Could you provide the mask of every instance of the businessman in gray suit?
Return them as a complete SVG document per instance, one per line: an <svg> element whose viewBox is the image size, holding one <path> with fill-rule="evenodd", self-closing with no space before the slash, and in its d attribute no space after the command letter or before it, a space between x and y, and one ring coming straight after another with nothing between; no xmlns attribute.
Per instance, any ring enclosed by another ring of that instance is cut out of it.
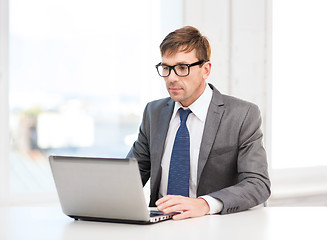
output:
<svg viewBox="0 0 327 240"><path fill-rule="evenodd" d="M156 206L165 213L180 211L180 214L174 215L175 220L218 213L225 214L237 212L245 210L265 202L270 195L270 181L268 176L266 155L262 142L261 119L258 107L251 103L229 96L221 94L214 86L206 82L211 70L210 56L211 52L209 41L196 28L188 26L169 33L160 45L162 62L156 65L159 75L163 77L170 97L148 103L144 111L143 119L140 127L138 137L128 155L138 160L143 186L150 178L150 206Z"/></svg>

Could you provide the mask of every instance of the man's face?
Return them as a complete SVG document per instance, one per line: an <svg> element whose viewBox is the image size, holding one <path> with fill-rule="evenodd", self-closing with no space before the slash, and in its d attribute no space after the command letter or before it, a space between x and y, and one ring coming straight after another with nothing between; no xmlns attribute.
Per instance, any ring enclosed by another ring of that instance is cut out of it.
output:
<svg viewBox="0 0 327 240"><path fill-rule="evenodd" d="M190 67L190 72L188 76L184 77L177 76L172 69L169 77L164 77L166 85L167 90L173 100L181 103L184 107L188 107L200 97L204 90L206 82L205 81L208 77L210 73L211 67L211 62L205 62L202 66L198 65L196 66ZM203 59L197 59L195 49L190 52L186 53L180 51L175 54L171 55L166 54L162 56L162 64L173 66L177 64L191 64L198 61Z"/></svg>

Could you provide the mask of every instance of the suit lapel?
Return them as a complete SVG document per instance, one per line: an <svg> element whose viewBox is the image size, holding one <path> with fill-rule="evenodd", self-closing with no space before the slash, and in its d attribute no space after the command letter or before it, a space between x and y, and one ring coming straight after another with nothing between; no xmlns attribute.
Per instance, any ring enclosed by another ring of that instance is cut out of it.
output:
<svg viewBox="0 0 327 240"><path fill-rule="evenodd" d="M213 94L211 102L209 106L205 124L204 129L203 135L201 143L199 157L198 161L197 184L199 184L200 178L209 155L216 137L221 120L222 117L225 110L223 101L222 96L218 90L214 88L210 83L209 85L213 90Z"/></svg>
<svg viewBox="0 0 327 240"><path fill-rule="evenodd" d="M155 179L152 179L152 185L151 183L152 190L159 189L159 186L161 178L161 165L164 146L168 130L171 117L174 107L174 101L170 100L165 107L162 108L159 113L159 118L158 122L153 125L157 127L156 133L156 137L153 141L153 146L150 148L154 149L152 156L151 167L153 172L152 177L155 177Z"/></svg>
<svg viewBox="0 0 327 240"><path fill-rule="evenodd" d="M157 124L156 122L156 126L158 126L156 139L155 142L155 148L157 152L157 155L160 159L160 164L163 152L165 141L168 130L171 117L174 107L174 101L170 100L165 107L161 109L159 116L159 120Z"/></svg>

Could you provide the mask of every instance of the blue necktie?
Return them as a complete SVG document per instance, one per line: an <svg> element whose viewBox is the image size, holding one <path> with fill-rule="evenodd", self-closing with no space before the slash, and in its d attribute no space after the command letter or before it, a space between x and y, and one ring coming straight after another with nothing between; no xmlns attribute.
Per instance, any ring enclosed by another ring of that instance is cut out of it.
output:
<svg viewBox="0 0 327 240"><path fill-rule="evenodd" d="M179 109L180 121L180 126L176 134L175 140L172 151L170 165L168 181L167 194L174 195L180 195L188 197L189 195L189 186L190 164L190 140L189 133L187 128L186 123L188 116L191 112L191 110L185 110L182 108Z"/></svg>

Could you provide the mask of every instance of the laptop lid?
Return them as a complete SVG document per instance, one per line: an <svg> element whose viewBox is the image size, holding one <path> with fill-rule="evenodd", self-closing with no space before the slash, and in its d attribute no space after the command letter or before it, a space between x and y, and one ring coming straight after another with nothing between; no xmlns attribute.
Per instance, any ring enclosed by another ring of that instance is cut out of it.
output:
<svg viewBox="0 0 327 240"><path fill-rule="evenodd" d="M79 157L57 156L49 156L50 164L57 190L62 209L65 214L76 219L128 222L155 222L167 219L171 217L166 215L158 214L155 219L151 218L146 203L137 161L133 159L101 158Z"/></svg>

